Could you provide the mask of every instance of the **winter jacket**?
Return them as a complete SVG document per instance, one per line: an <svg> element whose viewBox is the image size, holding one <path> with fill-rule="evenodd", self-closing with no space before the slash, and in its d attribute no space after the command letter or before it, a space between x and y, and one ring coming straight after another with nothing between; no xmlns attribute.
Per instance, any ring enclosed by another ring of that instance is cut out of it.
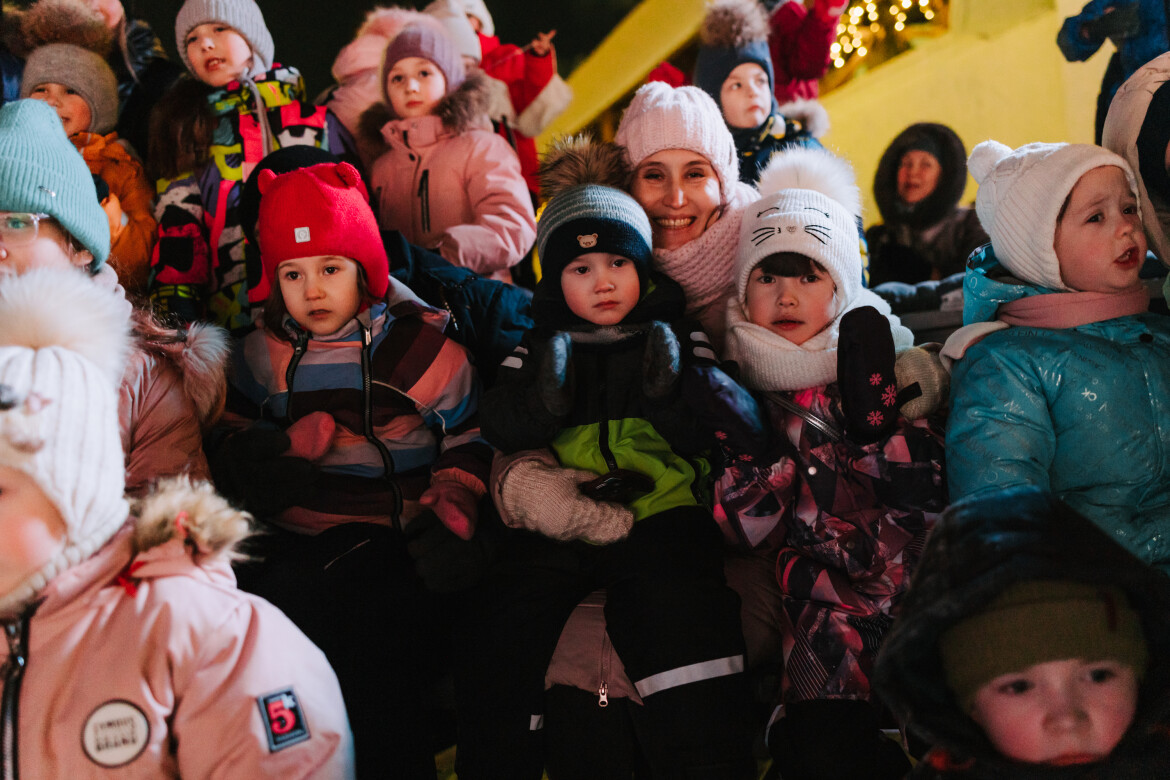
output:
<svg viewBox="0 0 1170 780"><path fill-rule="evenodd" d="M444 333L466 348L485 387L489 388L494 384L497 368L519 343L524 333L533 326L530 314L530 300L526 292L515 286L491 279L486 279L467 269L453 265L438 255L409 243L396 231L383 231L382 236L390 262L392 277L403 283L429 305L447 312L451 316Z"/></svg>
<svg viewBox="0 0 1170 780"><path fill-rule="evenodd" d="M871 226L866 232L870 258L869 266L870 286L892 281L914 283L961 273L971 252L990 241L973 208L958 205L967 182L966 151L960 138L947 126L931 123L918 123L907 128L892 141L879 162L873 185L874 195L884 223ZM907 205L897 195L897 180L902 158L917 140L925 137L940 151L939 160L941 170L935 191L917 204Z"/></svg>
<svg viewBox="0 0 1170 780"><path fill-rule="evenodd" d="M22 60L13 54L0 41L0 105L19 99L24 64Z"/></svg>
<svg viewBox="0 0 1170 780"><path fill-rule="evenodd" d="M1014 326L993 332L967 348L964 356L953 365L950 413L947 432L948 482L954 499L1018 485L1034 485L1049 489L1148 563L1170 571L1170 430L1165 424L1164 403L1170 395L1170 320L1147 312L1065 329ZM1050 294L1051 290L1030 286L1007 277L989 245L971 258L965 285L964 324L992 322L1000 305L1023 297Z"/></svg>
<svg viewBox="0 0 1170 780"><path fill-rule="evenodd" d="M1164 574L1142 564L1094 525L1036 489L1010 490L985 503L950 509L933 531L897 621L880 651L876 674L878 691L895 713L934 748L910 775L916 780L950 778L957 780L1140 780L1170 776L1170 581ZM1140 615L1151 661L1140 689L1137 716L1124 737L1106 761L1063 767L1031 765L1008 760L994 750L981 729L957 703L947 684L938 647L941 636L955 624L974 614L1010 586L1018 582L1056 579L1121 587Z"/></svg>
<svg viewBox="0 0 1170 780"><path fill-rule="evenodd" d="M229 562L230 550L246 532L246 517L223 509L222 501L181 482L148 499L117 535L90 558L56 576L42 592L40 601L8 624L4 646L4 723L16 725L16 751L4 756L6 768L11 757L23 778L218 778L275 777L335 779L353 776L352 742L337 679L323 655L281 612L264 600L237 590Z"/></svg>
<svg viewBox="0 0 1170 780"><path fill-rule="evenodd" d="M814 101L800 101L782 107L775 113L770 114L759 127L748 129L731 129L740 163L740 181L754 187L758 182L760 174L774 155L792 147L824 148L817 139L822 133L817 133L809 123L811 112L815 110L825 117L822 121L827 122L827 113Z"/></svg>
<svg viewBox="0 0 1170 780"><path fill-rule="evenodd" d="M535 139L549 124L567 108L573 97L571 89L558 75L555 52L540 56L512 44L501 44L498 37L484 35L481 31L478 35L482 54L481 69L488 77L501 83L507 96L500 108L503 112L491 111L491 118L498 126L498 131L515 151L520 161L521 171L530 192L538 199L540 194L539 163Z"/></svg>
<svg viewBox="0 0 1170 780"><path fill-rule="evenodd" d="M658 315L682 311L682 293L670 280L661 279L622 324L613 327L570 330L571 348L572 405L567 414L558 416L549 411L541 397L542 370L554 331L537 316L537 324L499 369L497 386L485 395L482 416L485 440L505 453L550 446L562 466L602 474L619 469L633 470L654 479L653 488L627 503L636 520L679 506L709 506L709 463L706 456L717 430L740 441L760 438L759 414L752 399L717 366L709 341L697 325L638 316L649 312ZM676 342L679 380L666 395L648 392L650 367L667 360L668 350L654 346L663 340Z"/></svg>
<svg viewBox="0 0 1170 780"><path fill-rule="evenodd" d="M474 125L481 113L476 107L483 96L483 78L472 77L445 99L436 114L410 119L392 119L379 128L387 148L372 166L370 179L381 228L399 230L409 242L439 252L448 262L503 281L510 281L508 270L528 252L535 240L535 216L517 156L504 139Z"/></svg>
<svg viewBox="0 0 1170 780"><path fill-rule="evenodd" d="M892 431L878 442L862 445L847 439L837 383L788 392L760 393L774 439L765 458L734 458L716 484L716 515L728 543L738 549L772 550L785 609L798 639L784 660L783 697L787 702L823 698L870 698L870 671L876 654L875 645L889 625L931 527L946 504L942 431L937 421L899 419Z"/></svg>
<svg viewBox="0 0 1170 780"><path fill-rule="evenodd" d="M1116 81L1102 83L1102 92L1111 98L1122 83L1149 61L1170 50L1167 10L1164 0L1090 0L1077 15L1065 19L1057 36L1057 43L1066 60L1073 62L1088 60L1103 45L1108 37L1115 43L1121 68ZM1106 15L1115 20L1123 15L1129 17L1128 30L1121 34L1114 33L1108 36L1095 28Z"/></svg>
<svg viewBox="0 0 1170 780"><path fill-rule="evenodd" d="M159 237L153 255L149 293L157 312L187 322L208 319L240 336L252 328L253 310L247 298L248 282L244 258L244 237L237 212L243 182L268 151L293 144L314 145L349 159L350 137L337 120L324 108L305 103L303 80L297 70L278 65L252 82L233 82L207 96L214 115L220 118L209 153L211 161L195 172L156 184L159 195L155 214L159 224ZM257 93L267 109L262 115L255 114Z"/></svg>
<svg viewBox="0 0 1170 780"><path fill-rule="evenodd" d="M476 415L479 396L478 380L463 348L442 334L446 315L422 305L393 280L391 300L366 310L338 332L327 337L313 337L288 316L284 321L289 341L261 328L248 335L234 357L231 384L258 409L259 416L289 430L299 421L327 414L337 426L325 433L324 455L315 460L321 471L313 497L303 505L286 511L276 522L300 533L316 533L335 524L358 521L402 525L419 512L418 498L433 481L452 480L483 496L492 455L480 437Z"/></svg>
<svg viewBox="0 0 1170 780"><path fill-rule="evenodd" d="M817 98L819 91L818 81L827 70L830 60L830 46L834 42L839 16L832 16L823 11L824 0L819 0L812 10L807 9L803 0L781 0L772 11L769 21L769 45L774 72L774 92L778 106L796 100Z"/></svg>
<svg viewBox="0 0 1170 780"><path fill-rule="evenodd" d="M118 272L121 283L134 293L144 293L149 276L151 255L156 236L157 225L153 211L154 192L143 171L141 164L130 155L114 133L104 136L92 133L78 133L70 138L85 160L91 173L99 177L107 184L110 194L102 205L111 219L111 262Z"/></svg>
<svg viewBox="0 0 1170 780"><path fill-rule="evenodd" d="M117 79L120 109L116 130L121 138L126 139L141 158L148 155L150 114L156 102L185 73L182 66L168 59L161 42L147 23L141 20L125 18L125 52L116 44L106 59Z"/></svg>

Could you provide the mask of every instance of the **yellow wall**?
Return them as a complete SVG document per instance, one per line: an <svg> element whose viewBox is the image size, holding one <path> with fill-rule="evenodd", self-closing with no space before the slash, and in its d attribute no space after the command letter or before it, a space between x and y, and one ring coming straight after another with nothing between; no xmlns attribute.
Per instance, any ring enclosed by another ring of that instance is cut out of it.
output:
<svg viewBox="0 0 1170 780"><path fill-rule="evenodd" d="M881 154L896 134L913 122L932 121L952 126L969 149L980 141L993 138L1013 147L1033 141L1092 142L1096 97L1112 46L1108 44L1087 63L1066 63L1054 41L1064 17L1078 13L1084 0L951 0L951 30L938 38L918 40L914 49L856 78L821 99L832 120L832 131L821 141L853 162L863 194L866 225L880 220L872 195L872 181ZM964 203L974 198L976 186L969 177Z"/></svg>

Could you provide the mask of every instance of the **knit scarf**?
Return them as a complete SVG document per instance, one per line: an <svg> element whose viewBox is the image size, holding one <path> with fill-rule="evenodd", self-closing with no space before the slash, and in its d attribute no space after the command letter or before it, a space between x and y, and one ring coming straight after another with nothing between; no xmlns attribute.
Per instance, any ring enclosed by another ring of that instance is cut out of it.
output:
<svg viewBox="0 0 1170 780"><path fill-rule="evenodd" d="M837 381L837 347L841 317L848 311L870 305L889 319L895 351L901 351L913 345L913 335L891 311L889 304L869 290L863 289L846 304L826 328L799 346L765 328L747 321L741 303L732 299L727 306L728 326L725 351L727 359L736 361L739 365L743 384L750 389L762 391L787 391L827 385Z"/></svg>
<svg viewBox="0 0 1170 780"><path fill-rule="evenodd" d="M1082 292L1051 293L1043 295L1026 297L1004 303L998 309L997 318L1007 324L1015 326L1063 329L1106 320L1143 313L1149 309L1149 293L1143 284L1128 290L1116 293Z"/></svg>
<svg viewBox="0 0 1170 780"><path fill-rule="evenodd" d="M723 215L699 237L676 249L653 249L655 267L682 287L686 298L688 315L728 294L732 284L732 272L739 240L739 234L744 208L759 197L750 185L734 182Z"/></svg>

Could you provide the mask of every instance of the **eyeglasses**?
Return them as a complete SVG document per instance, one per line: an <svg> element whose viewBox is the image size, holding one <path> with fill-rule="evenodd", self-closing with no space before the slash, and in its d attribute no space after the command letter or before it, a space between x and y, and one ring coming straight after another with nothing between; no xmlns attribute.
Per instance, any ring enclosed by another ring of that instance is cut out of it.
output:
<svg viewBox="0 0 1170 780"><path fill-rule="evenodd" d="M0 241L9 246L21 246L30 244L35 241L38 235L40 221L52 218L48 213L4 212L0 214Z"/></svg>

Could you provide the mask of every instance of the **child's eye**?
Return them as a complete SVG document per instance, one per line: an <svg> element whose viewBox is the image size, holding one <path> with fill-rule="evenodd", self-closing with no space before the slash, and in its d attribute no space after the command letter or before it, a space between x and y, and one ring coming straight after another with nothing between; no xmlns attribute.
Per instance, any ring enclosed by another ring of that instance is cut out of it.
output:
<svg viewBox="0 0 1170 780"><path fill-rule="evenodd" d="M77 91L72 88L66 88L65 90L66 94L71 95L78 95Z"/></svg>
<svg viewBox="0 0 1170 780"><path fill-rule="evenodd" d="M1032 689L1032 684L1028 681L1024 679L1015 679L1000 686L998 690L1001 694L1012 695L1021 695Z"/></svg>
<svg viewBox="0 0 1170 780"><path fill-rule="evenodd" d="M49 92L47 88L43 86L38 86L33 88L31 94L45 93Z"/></svg>
<svg viewBox="0 0 1170 780"><path fill-rule="evenodd" d="M216 33L221 33L226 31L230 29L230 27L226 25L218 25L213 28Z"/></svg>
<svg viewBox="0 0 1170 780"><path fill-rule="evenodd" d="M812 284L818 282L821 278L816 274L809 274L801 278L807 284Z"/></svg>
<svg viewBox="0 0 1170 780"><path fill-rule="evenodd" d="M286 271L281 277L286 280L293 281L297 280L300 276L299 272L293 271Z"/></svg>
<svg viewBox="0 0 1170 780"><path fill-rule="evenodd" d="M324 268L323 271L324 274L329 275L339 272L340 268L334 265L329 265Z"/></svg>
<svg viewBox="0 0 1170 780"><path fill-rule="evenodd" d="M1096 223L1102 221L1103 217L1100 213L1095 213L1089 217L1086 221L1086 223Z"/></svg>
<svg viewBox="0 0 1170 780"><path fill-rule="evenodd" d="M1123 213L1127 215L1132 215L1138 213L1138 208L1136 204L1129 204L1124 208Z"/></svg>
<svg viewBox="0 0 1170 780"><path fill-rule="evenodd" d="M578 275L584 275L588 273L588 266L583 265L570 268L570 273Z"/></svg>
<svg viewBox="0 0 1170 780"><path fill-rule="evenodd" d="M757 279L758 283L763 284L771 284L775 281L773 276L770 274L762 274Z"/></svg>
<svg viewBox="0 0 1170 780"><path fill-rule="evenodd" d="M1108 682L1117 676L1116 671L1108 667L1098 667L1090 670L1088 676L1091 682L1098 684L1102 684Z"/></svg>
<svg viewBox="0 0 1170 780"><path fill-rule="evenodd" d="M625 258L615 258L612 262L612 267L619 268L625 266L629 261Z"/></svg>
<svg viewBox="0 0 1170 780"><path fill-rule="evenodd" d="M187 38L184 45L189 46L193 45L196 41L196 36L192 35Z"/></svg>
<svg viewBox="0 0 1170 780"><path fill-rule="evenodd" d="M392 84L398 84L402 82L404 77L401 75L392 75L390 79Z"/></svg>

